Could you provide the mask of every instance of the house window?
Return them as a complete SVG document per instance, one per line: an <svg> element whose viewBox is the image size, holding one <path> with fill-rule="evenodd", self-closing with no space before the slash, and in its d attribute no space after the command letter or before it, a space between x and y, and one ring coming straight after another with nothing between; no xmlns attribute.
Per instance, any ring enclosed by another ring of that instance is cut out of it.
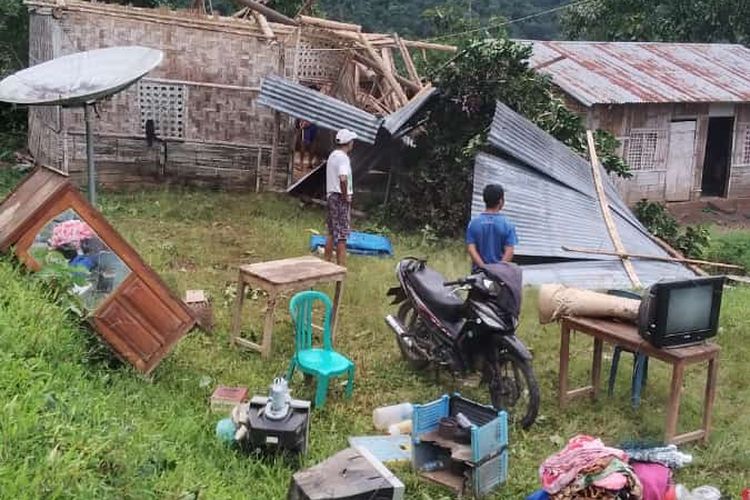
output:
<svg viewBox="0 0 750 500"><path fill-rule="evenodd" d="M741 153L740 161L742 165L750 165L750 123L742 123L737 125L740 131L738 140L739 144L739 149Z"/></svg>
<svg viewBox="0 0 750 500"><path fill-rule="evenodd" d="M186 86L179 84L173 84L141 80L138 85L138 97L142 130L146 134L146 124L148 120L153 120L155 137L185 139L184 123L186 98Z"/></svg>
<svg viewBox="0 0 750 500"><path fill-rule="evenodd" d="M652 170L656 169L659 141L659 132L656 130L636 130L634 129L624 141L624 159L633 170Z"/></svg>

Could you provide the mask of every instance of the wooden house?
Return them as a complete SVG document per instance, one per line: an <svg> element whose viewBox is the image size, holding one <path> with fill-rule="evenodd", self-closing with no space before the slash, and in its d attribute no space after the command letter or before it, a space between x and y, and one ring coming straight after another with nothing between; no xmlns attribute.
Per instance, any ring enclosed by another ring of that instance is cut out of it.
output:
<svg viewBox="0 0 750 500"><path fill-rule="evenodd" d="M246 8L229 18L187 10L150 9L75 0L61 1L29 0L29 64L36 64L65 54L113 46L141 45L164 51L163 63L134 85L98 105L94 131L98 182L106 187L162 183L186 183L236 189L283 190L306 172L295 171L293 147L300 134L290 114L283 114L257 102L263 80L269 75L281 76L381 116L401 108L424 87L411 61L410 50L452 50L456 48L404 40L394 35L365 34L359 26L303 16L291 20L260 6L278 22ZM48 106L29 108L28 145L37 162L69 175L76 183L85 183L86 158L83 114L81 110ZM397 74L405 66L409 74Z"/></svg>
<svg viewBox="0 0 750 500"><path fill-rule="evenodd" d="M632 169L633 177L628 180L617 179L619 189L629 204L644 198L657 201L684 201L707 197L733 197L750 196L750 49L739 45L706 44L534 41L530 64L538 71L549 76L570 108L584 117L589 127L604 129L614 134L621 143L621 153Z"/></svg>

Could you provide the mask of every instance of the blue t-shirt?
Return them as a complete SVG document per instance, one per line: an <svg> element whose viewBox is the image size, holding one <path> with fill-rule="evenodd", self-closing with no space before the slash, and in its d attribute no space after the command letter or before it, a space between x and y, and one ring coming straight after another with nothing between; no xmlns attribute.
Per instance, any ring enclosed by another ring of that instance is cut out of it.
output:
<svg viewBox="0 0 750 500"><path fill-rule="evenodd" d="M485 264L500 263L506 247L511 246L516 246L518 242L515 227L507 218L499 213L482 213L471 220L467 228L466 237L466 243L475 245L481 257ZM476 266L472 264L472 269L476 272Z"/></svg>

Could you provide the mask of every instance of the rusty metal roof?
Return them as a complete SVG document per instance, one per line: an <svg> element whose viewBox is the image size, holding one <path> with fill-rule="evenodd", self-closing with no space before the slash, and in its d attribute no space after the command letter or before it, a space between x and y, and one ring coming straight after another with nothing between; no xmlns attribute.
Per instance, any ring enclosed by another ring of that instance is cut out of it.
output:
<svg viewBox="0 0 750 500"><path fill-rule="evenodd" d="M528 285L557 283L588 288L625 287L630 281L619 259L615 257L565 251L563 246L609 251L615 250L603 217L595 189L591 164L535 125L499 102L489 135L489 143L494 149L493 154L479 153L475 160L472 214L476 215L485 209L481 192L488 183L501 183L506 189L504 213L516 226L519 241L514 252L524 264L524 282ZM658 257L668 257L667 253L657 244L621 199L607 175L602 170L602 178L612 218L627 252ZM694 273L680 264L636 259L633 263L640 281L647 286L663 279L692 278Z"/></svg>
<svg viewBox="0 0 750 500"><path fill-rule="evenodd" d="M740 45L724 44L696 44L640 42L528 41L521 41L533 45L533 54L530 61L532 67L551 77L554 84L586 106L597 104L726 102L750 102L750 50Z"/></svg>

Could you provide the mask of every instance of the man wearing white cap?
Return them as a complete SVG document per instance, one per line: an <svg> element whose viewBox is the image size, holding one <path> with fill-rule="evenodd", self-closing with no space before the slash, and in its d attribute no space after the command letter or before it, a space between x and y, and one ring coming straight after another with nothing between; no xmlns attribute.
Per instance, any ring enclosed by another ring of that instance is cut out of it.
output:
<svg viewBox="0 0 750 500"><path fill-rule="evenodd" d="M326 168L327 190L327 217L328 235L325 250L325 259L331 262L334 245L336 245L337 263L344 267L346 263L346 244L350 229L350 214L353 191L352 173L349 155L353 148L357 134L347 129L340 129L336 135L336 149L329 155Z"/></svg>

